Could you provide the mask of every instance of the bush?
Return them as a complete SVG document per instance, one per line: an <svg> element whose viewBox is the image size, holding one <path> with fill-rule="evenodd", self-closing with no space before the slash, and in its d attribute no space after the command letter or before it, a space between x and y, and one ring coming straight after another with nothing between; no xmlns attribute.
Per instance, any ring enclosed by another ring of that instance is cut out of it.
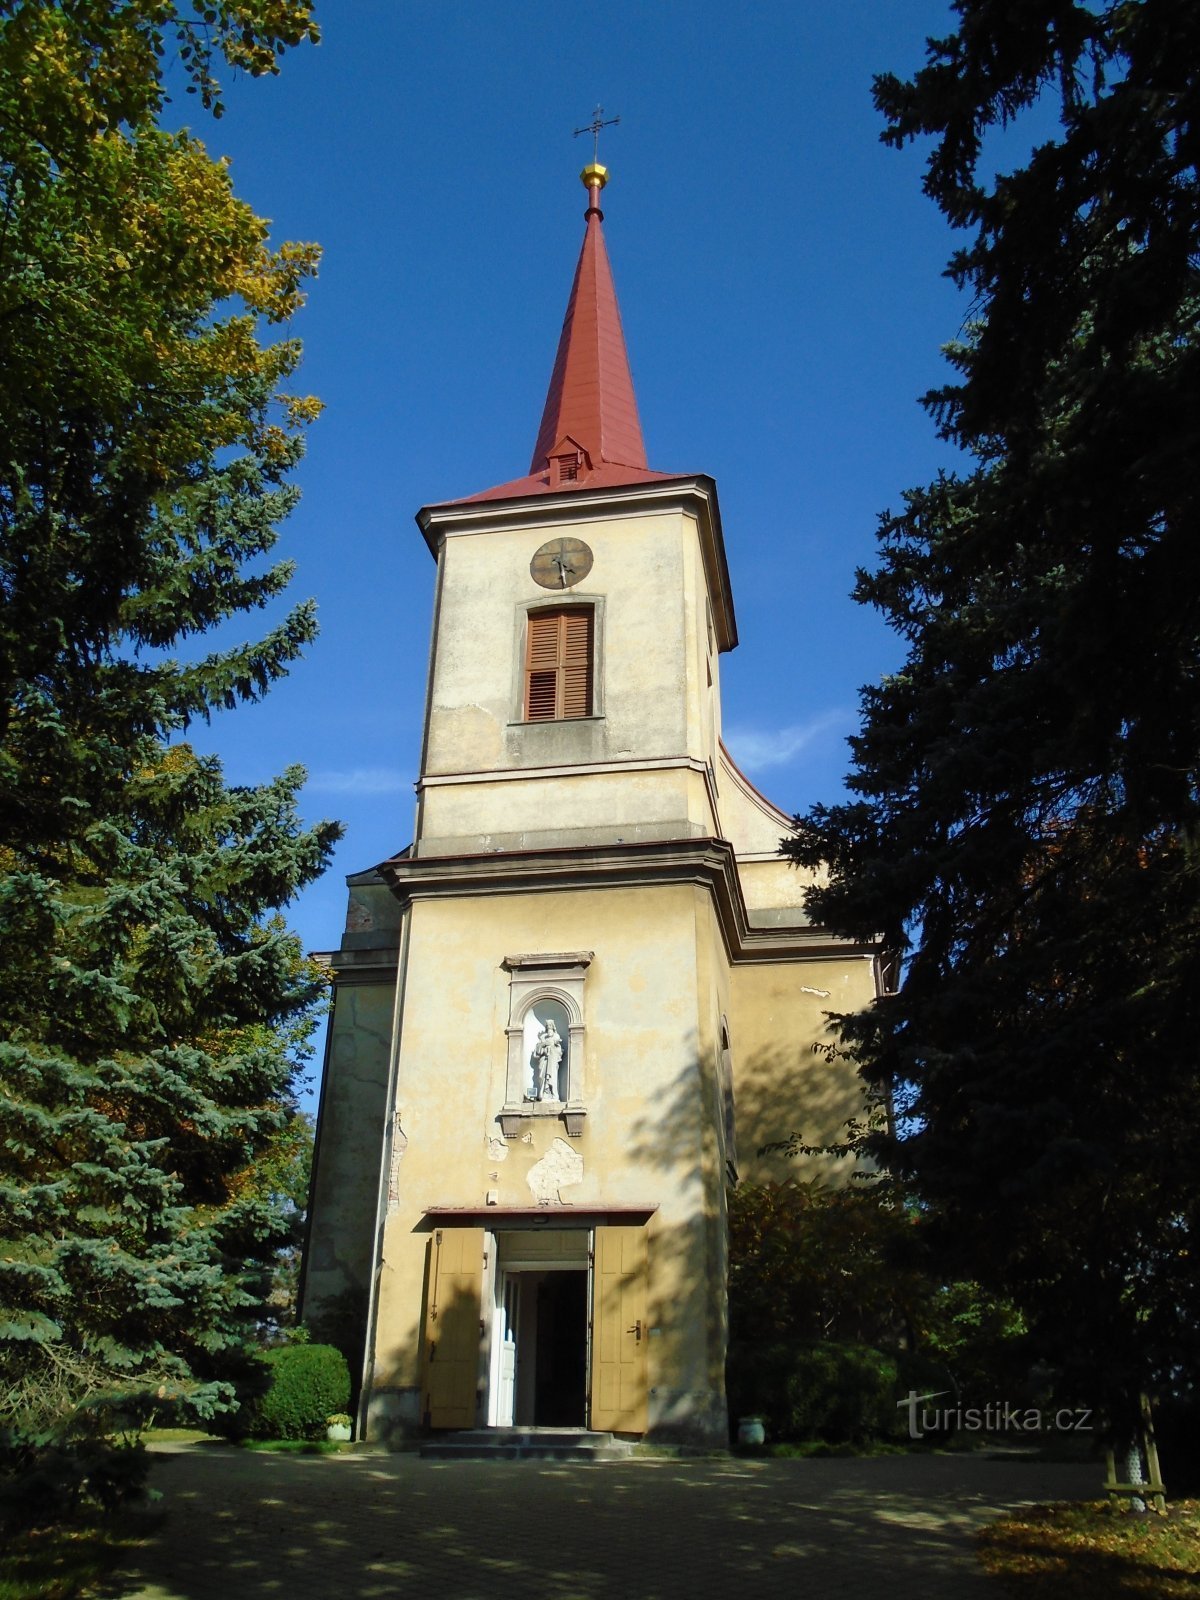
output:
<svg viewBox="0 0 1200 1600"><path fill-rule="evenodd" d="M728 1381L733 1416L753 1414L764 1417L769 1438L776 1441L811 1439L859 1444L898 1436L905 1420L895 1404L900 1389L897 1359L867 1345L828 1342L819 1344L779 1343L731 1348Z"/></svg>
<svg viewBox="0 0 1200 1600"><path fill-rule="evenodd" d="M129 1435L108 1435L96 1428L63 1427L38 1431L16 1427L0 1428L0 1525L28 1528L61 1522L86 1510L108 1515L144 1496L149 1460L142 1443Z"/></svg>
<svg viewBox="0 0 1200 1600"><path fill-rule="evenodd" d="M242 1407L239 1431L245 1436L258 1439L308 1440L324 1438L328 1415L347 1410L350 1394L350 1378L347 1364L341 1352L331 1345L295 1343L265 1352L262 1359L270 1371L270 1386L262 1396Z"/></svg>

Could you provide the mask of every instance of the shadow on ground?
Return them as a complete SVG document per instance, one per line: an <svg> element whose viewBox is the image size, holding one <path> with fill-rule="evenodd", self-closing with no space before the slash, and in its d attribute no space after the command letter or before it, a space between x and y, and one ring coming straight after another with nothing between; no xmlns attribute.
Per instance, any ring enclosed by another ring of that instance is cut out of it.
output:
<svg viewBox="0 0 1200 1600"><path fill-rule="evenodd" d="M674 1597L854 1595L857 1600L986 1596L997 1592L976 1563L970 1538L975 1528L1020 1499L1077 1498L1095 1485L1093 1468L932 1457L790 1461L643 1461L597 1466L512 1462L425 1462L410 1456L351 1455L315 1458L191 1449L158 1454L153 1477L167 1514L159 1530L105 1591L110 1600L299 1600L336 1593L343 1600L369 1600L397 1594L454 1595L457 1600L670 1600Z"/></svg>

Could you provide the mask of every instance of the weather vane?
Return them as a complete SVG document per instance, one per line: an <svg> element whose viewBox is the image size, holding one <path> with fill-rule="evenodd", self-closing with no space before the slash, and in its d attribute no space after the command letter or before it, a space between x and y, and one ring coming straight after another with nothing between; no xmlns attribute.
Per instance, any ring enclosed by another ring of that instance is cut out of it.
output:
<svg viewBox="0 0 1200 1600"><path fill-rule="evenodd" d="M593 137L593 162L598 164L598 141L599 131L604 127L618 124L620 120L619 115L606 120L603 117L603 105L597 105L594 111L592 121L586 125L573 131L573 136L591 133Z"/></svg>

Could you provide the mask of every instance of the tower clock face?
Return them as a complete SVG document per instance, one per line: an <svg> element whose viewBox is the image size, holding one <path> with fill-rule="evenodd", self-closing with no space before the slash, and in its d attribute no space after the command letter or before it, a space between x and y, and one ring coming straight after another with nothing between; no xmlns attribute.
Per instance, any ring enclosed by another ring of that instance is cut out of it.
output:
<svg viewBox="0 0 1200 1600"><path fill-rule="evenodd" d="M531 577L542 587L555 590L568 589L586 577L593 565L593 554L588 545L578 538L560 537L543 544L535 553L530 564Z"/></svg>

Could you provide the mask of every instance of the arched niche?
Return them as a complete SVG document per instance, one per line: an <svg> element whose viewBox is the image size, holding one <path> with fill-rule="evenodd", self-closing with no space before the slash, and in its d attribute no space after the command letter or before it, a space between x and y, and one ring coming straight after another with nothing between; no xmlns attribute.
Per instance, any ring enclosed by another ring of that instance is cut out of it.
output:
<svg viewBox="0 0 1200 1600"><path fill-rule="evenodd" d="M585 1072L584 987L586 971L593 957L591 951L507 956L502 965L511 974L505 1102L498 1117L506 1137L517 1137L531 1116L561 1116L571 1137L581 1134L584 1114ZM550 1022L557 1037L543 1040Z"/></svg>

